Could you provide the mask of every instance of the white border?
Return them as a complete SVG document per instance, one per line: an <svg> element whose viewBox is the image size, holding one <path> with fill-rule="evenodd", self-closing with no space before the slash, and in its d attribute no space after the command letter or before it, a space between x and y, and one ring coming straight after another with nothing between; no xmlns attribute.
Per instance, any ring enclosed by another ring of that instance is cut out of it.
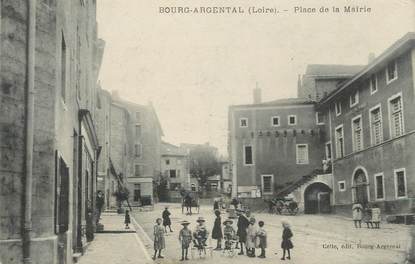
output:
<svg viewBox="0 0 415 264"><path fill-rule="evenodd" d="M309 163L309 155L308 144L296 144L296 164L299 165L308 165ZM299 163L298 160L298 151L300 146L305 146L306 148L306 162L304 163Z"/></svg>
<svg viewBox="0 0 415 264"><path fill-rule="evenodd" d="M374 174L374 183L375 199L377 201L381 201L385 200L385 187L384 174L385 173L382 172ZM378 198L377 188L378 186L377 187L377 182L376 178L378 177L381 176L382 178L383 197L382 198Z"/></svg>
<svg viewBox="0 0 415 264"><path fill-rule="evenodd" d="M345 192L346 190L347 189L345 180L341 180L343 181L338 181L338 191L341 192ZM342 189L340 188L340 184L343 183L344 184L344 188Z"/></svg>
<svg viewBox="0 0 415 264"><path fill-rule="evenodd" d="M380 144L384 141L383 128L383 119L381 103L378 104L372 107L368 110L369 116L369 120L370 138L371 146L372 146L376 145L374 141L374 137L372 127L372 112L377 109L379 108L380 115L381 133L381 139L379 144Z"/></svg>
<svg viewBox="0 0 415 264"><path fill-rule="evenodd" d="M351 119L351 123L352 137L352 150L353 152L357 152L363 150L364 148L364 142L363 138L364 136L363 125L362 114L359 114ZM355 140L354 136L355 136L354 126L353 125L355 120L358 120L356 119L360 119L361 135L361 147L360 149L356 149Z"/></svg>
<svg viewBox="0 0 415 264"><path fill-rule="evenodd" d="M395 59L395 60L388 63L387 64L385 70L386 79L386 83L387 85L391 83L397 79L398 79L397 63L397 59ZM394 78L389 80L388 72L388 68L389 64L392 64L390 63L394 63L394 70L395 76Z"/></svg>
<svg viewBox="0 0 415 264"><path fill-rule="evenodd" d="M280 116L272 116L271 119L271 126L274 127L279 127L281 123L281 121ZM273 121L274 121L274 118L278 118L278 125L275 125Z"/></svg>
<svg viewBox="0 0 415 264"><path fill-rule="evenodd" d="M261 191L263 195L269 195L274 193L274 175L272 174L262 174L261 177ZM264 176L267 177L271 177L271 192L264 192Z"/></svg>
<svg viewBox="0 0 415 264"><path fill-rule="evenodd" d="M394 138L398 137L397 135L393 136L392 132L391 113L391 101L399 97L401 98L402 114L402 129L403 133L400 136L404 134L405 134L405 128L404 107L404 103L402 95L402 91L395 94L388 98L388 111L389 129L389 135L391 139Z"/></svg>
<svg viewBox="0 0 415 264"><path fill-rule="evenodd" d="M247 128L249 125L248 118L242 117L244 118L240 118L239 121L239 127L242 128ZM242 120L246 120L246 126L242 126Z"/></svg>
<svg viewBox="0 0 415 264"><path fill-rule="evenodd" d="M353 94L349 96L349 98L350 108L351 108L357 105L358 103L359 105L359 90L356 90ZM355 96L356 96L356 100L355 103L352 103L352 97Z"/></svg>
<svg viewBox="0 0 415 264"><path fill-rule="evenodd" d="M398 199L404 199L408 198L407 188L407 184L406 169L404 168L394 169L394 176L395 194L395 198ZM398 188L397 181L397 172L401 172L402 171L404 172L405 190L405 196L398 197L398 191L397 186Z"/></svg>
<svg viewBox="0 0 415 264"><path fill-rule="evenodd" d="M297 125L297 116L295 115L288 115L288 120L287 118L288 124L289 126L293 126ZM290 118L293 117L294 117L295 121L294 124L291 124L290 122Z"/></svg>
<svg viewBox="0 0 415 264"><path fill-rule="evenodd" d="M345 155L344 133L344 128L343 124L341 124L336 127L335 128L335 155L336 159L343 158ZM343 137L342 147L343 151L342 155L338 155L337 142L338 141L337 130L340 128L342 128L342 139ZM333 153L332 154L333 156Z"/></svg>

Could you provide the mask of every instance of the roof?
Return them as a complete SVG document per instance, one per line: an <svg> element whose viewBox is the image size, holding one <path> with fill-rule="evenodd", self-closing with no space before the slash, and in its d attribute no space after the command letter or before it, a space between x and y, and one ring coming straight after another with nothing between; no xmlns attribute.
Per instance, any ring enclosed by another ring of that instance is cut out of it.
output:
<svg viewBox="0 0 415 264"><path fill-rule="evenodd" d="M164 156L187 156L186 150L177 146L166 142L162 142L161 151L161 155Z"/></svg>
<svg viewBox="0 0 415 264"><path fill-rule="evenodd" d="M307 68L305 74L308 75L324 77L346 77L350 76L350 77L354 75L363 69L366 65L347 65L325 64L311 64L307 66Z"/></svg>
<svg viewBox="0 0 415 264"><path fill-rule="evenodd" d="M379 70L383 67L391 60L401 55L415 45L415 32L409 32L402 37L393 44L380 55L376 58L359 72L347 81L339 85L338 89L335 90L322 100L319 105L322 105L332 100L334 96L335 96L343 91L348 88L357 81L374 73Z"/></svg>
<svg viewBox="0 0 415 264"><path fill-rule="evenodd" d="M308 99L304 98L282 98L284 99L279 99L261 103L257 104L236 105L230 106L233 107L253 107L270 106L295 105L310 104L314 104L314 102Z"/></svg>

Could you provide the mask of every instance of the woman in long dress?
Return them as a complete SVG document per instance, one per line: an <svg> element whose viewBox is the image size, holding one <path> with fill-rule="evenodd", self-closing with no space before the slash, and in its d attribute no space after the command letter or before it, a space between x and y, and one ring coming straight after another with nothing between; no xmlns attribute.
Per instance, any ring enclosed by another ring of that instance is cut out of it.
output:
<svg viewBox="0 0 415 264"><path fill-rule="evenodd" d="M158 259L159 258L164 258L161 254L162 249L166 248L165 247L165 240L164 233L165 233L164 229L161 225L162 223L162 219L157 217L156 224L154 227L154 253L153 260L155 260L157 255ZM158 253L158 257L157 254L157 252Z"/></svg>
<svg viewBox="0 0 415 264"><path fill-rule="evenodd" d="M356 228L361 228L361 223L363 216L363 208L361 204L359 203L354 203L352 207L352 212L354 224Z"/></svg>
<svg viewBox="0 0 415 264"><path fill-rule="evenodd" d="M217 250L221 250L221 241L223 237L221 223L220 211L218 210L215 211L216 218L214 224L214 226L212 232L212 238L217 240L217 247L214 249Z"/></svg>
<svg viewBox="0 0 415 264"><path fill-rule="evenodd" d="M256 240L258 231L258 229L255 225L256 221L255 218L251 217L249 222L250 222L248 227L247 230L247 235L246 246L250 253L246 254L250 257L255 257Z"/></svg>

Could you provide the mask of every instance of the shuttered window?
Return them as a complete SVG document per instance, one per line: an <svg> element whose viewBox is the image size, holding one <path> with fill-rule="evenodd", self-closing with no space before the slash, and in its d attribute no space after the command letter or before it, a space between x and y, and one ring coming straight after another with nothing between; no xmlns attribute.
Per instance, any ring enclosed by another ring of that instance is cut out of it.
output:
<svg viewBox="0 0 415 264"><path fill-rule="evenodd" d="M308 156L308 145L306 144L300 144L302 145L297 145L296 154L296 163L299 164L307 164L309 163Z"/></svg>
<svg viewBox="0 0 415 264"><path fill-rule="evenodd" d="M401 96L399 96L390 101L390 121L392 137L397 137L402 135L404 131L403 126L403 119L402 104L402 100Z"/></svg>
<svg viewBox="0 0 415 264"><path fill-rule="evenodd" d="M362 143L363 137L362 122L362 118L360 117L356 117L358 118L354 118L352 122L353 141L353 151L358 151L362 150L363 146L363 141Z"/></svg>
<svg viewBox="0 0 415 264"><path fill-rule="evenodd" d="M383 140L383 133L382 118L380 106L370 111L371 127L371 132L372 144L377 145L375 144L380 144Z"/></svg>

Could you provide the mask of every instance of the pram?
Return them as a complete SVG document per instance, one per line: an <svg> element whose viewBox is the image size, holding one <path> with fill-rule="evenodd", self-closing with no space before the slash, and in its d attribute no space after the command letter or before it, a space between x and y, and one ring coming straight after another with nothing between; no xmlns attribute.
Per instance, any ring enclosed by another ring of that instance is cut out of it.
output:
<svg viewBox="0 0 415 264"><path fill-rule="evenodd" d="M210 257L212 257L213 248L210 246L209 246L211 243L210 239L202 239L202 238L198 236L194 236L193 242L193 246L191 249L191 255L192 259L194 259L196 254L196 251L199 258L204 258L209 254Z"/></svg>
<svg viewBox="0 0 415 264"><path fill-rule="evenodd" d="M224 247L222 253L224 255L229 257L233 257L235 256L237 252L236 248L239 240L239 237L235 235L233 236L226 236L225 234L224 241L225 239Z"/></svg>

